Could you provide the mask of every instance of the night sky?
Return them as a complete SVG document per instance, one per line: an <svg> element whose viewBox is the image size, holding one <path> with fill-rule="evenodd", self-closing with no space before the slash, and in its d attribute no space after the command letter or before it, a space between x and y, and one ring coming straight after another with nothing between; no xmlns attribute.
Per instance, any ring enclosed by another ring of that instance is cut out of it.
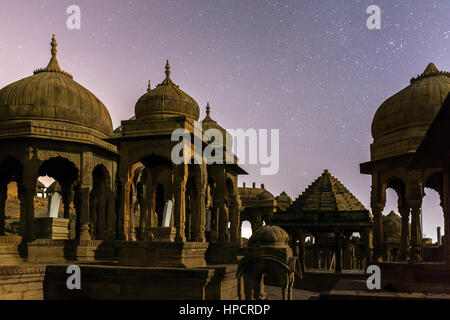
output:
<svg viewBox="0 0 450 320"><path fill-rule="evenodd" d="M359 163L370 160L369 146L372 141L370 126L375 111L383 101L409 84L410 78L423 72L428 62L434 62L439 69L449 71L450 1L412 0L407 1L309 0L283 1L231 0L144 1L104 0L39 1L21 0L10 1L1 0L0 21L0 87L29 75L36 69L46 66L49 60L51 34L55 33L58 44L58 61L64 70L73 74L75 80L90 90L108 107L115 127L133 115L136 101L146 90L149 79L155 85L163 80L165 59L169 59L172 67L171 79L198 102L203 119L207 100L211 105L211 116L226 128L280 129L280 172L274 176L259 176L259 166L243 165L250 175L240 178L240 182L263 184L275 195L285 190L293 199L326 169L339 179L369 208L371 177L359 174ZM436 240L435 227L444 223L437 194L430 191L424 201L424 234ZM382 9L381 30L369 30L366 26L367 6L377 4ZM81 30L69 30L66 26L66 7L76 3L81 9ZM389 191L387 212L396 206L396 195Z"/></svg>

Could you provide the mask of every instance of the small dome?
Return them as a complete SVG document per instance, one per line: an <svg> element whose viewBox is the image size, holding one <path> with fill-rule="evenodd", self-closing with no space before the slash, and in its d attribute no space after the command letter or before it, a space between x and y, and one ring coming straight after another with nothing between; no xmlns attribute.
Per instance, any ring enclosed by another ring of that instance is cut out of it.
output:
<svg viewBox="0 0 450 320"><path fill-rule="evenodd" d="M390 237L400 237L401 233L401 226L402 222L401 221L401 217L398 215L393 211L391 211L388 215L383 217L383 230L384 234Z"/></svg>
<svg viewBox="0 0 450 320"><path fill-rule="evenodd" d="M249 246L270 245L287 245L289 242L289 236L286 231L281 228L277 226L263 226L256 231L250 238L248 242Z"/></svg>
<svg viewBox="0 0 450 320"><path fill-rule="evenodd" d="M53 34L52 43L52 58L46 68L36 70L32 76L20 80L8 85L0 90L0 122L26 119L64 122L76 124L94 129L103 132L98 135L102 138L112 135L112 122L108 111L101 101L93 94L88 90L73 80L73 76L65 72L60 69L56 56L56 48L57 44Z"/></svg>
<svg viewBox="0 0 450 320"><path fill-rule="evenodd" d="M285 210L292 204L292 200L287 194L284 190L280 195L275 198L279 207L283 210Z"/></svg>
<svg viewBox="0 0 450 320"><path fill-rule="evenodd" d="M141 97L136 104L135 108L136 120L148 120L146 119L156 120L165 119L178 116L185 116L189 119L197 121L199 118L199 107L196 101L191 97L180 89L179 89L178 85L174 84L170 78L170 66L167 60L166 67L166 77L164 81L152 90L149 84L148 92Z"/></svg>
<svg viewBox="0 0 450 320"><path fill-rule="evenodd" d="M374 116L372 124L372 134L374 141L372 148L372 160L376 160L410 152L415 152L420 142L425 135L431 123L440 109L450 90L450 73L439 71L433 63L430 63L422 74L412 79L410 85L388 99L379 107Z"/></svg>

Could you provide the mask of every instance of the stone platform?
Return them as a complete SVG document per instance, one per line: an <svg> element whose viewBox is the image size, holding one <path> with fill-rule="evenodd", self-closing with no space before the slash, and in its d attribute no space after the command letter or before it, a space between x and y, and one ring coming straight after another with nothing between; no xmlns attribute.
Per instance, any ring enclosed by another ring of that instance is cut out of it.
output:
<svg viewBox="0 0 450 320"><path fill-rule="evenodd" d="M105 299L122 300L136 299L145 300L204 300L211 299L215 300L224 299L228 300L237 298L237 281L235 277L237 265L210 266L203 268L194 268L190 269L180 268L130 267L86 264L80 265L82 277L81 290L68 290L66 285L67 277L66 270L68 265L48 265L46 269L45 284L45 299L53 300L78 299L101 300Z"/></svg>
<svg viewBox="0 0 450 320"><path fill-rule="evenodd" d="M117 259L117 251L115 247L115 241L99 240L80 240L76 239L72 240L37 239L27 244L28 252L28 262L35 262L39 263L54 262L77 261L85 261L112 260Z"/></svg>
<svg viewBox="0 0 450 320"><path fill-rule="evenodd" d="M19 253L21 249L21 245L22 239L20 236L0 236L0 266L7 265L15 265L23 263L23 260Z"/></svg>
<svg viewBox="0 0 450 320"><path fill-rule="evenodd" d="M397 262L385 262L383 263L378 263L381 271L381 277L382 289L387 289L391 291L404 292L408 292L444 294L450 294L450 268L443 263L435 262L421 262L417 263Z"/></svg>
<svg viewBox="0 0 450 320"><path fill-rule="evenodd" d="M42 300L44 297L44 291L45 265L31 265L23 264L25 265L13 266L0 266L0 300Z"/></svg>
<svg viewBox="0 0 450 320"><path fill-rule="evenodd" d="M119 255L120 257L119 264L125 266L167 267L194 268L202 267L206 266L205 253L208 247L208 243L196 242L171 242L149 241L137 241L135 242L124 241L116 243L119 249Z"/></svg>

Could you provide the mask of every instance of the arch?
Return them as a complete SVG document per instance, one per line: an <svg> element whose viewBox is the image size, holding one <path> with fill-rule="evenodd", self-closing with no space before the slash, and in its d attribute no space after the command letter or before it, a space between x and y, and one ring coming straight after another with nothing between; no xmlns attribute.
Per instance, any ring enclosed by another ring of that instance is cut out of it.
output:
<svg viewBox="0 0 450 320"><path fill-rule="evenodd" d="M66 185L69 183L72 185L79 179L79 170L73 162L65 158L59 156L57 157L50 158L42 162L39 168L38 172L39 176L48 176L56 180L61 186Z"/></svg>
<svg viewBox="0 0 450 320"><path fill-rule="evenodd" d="M108 220L112 218L108 216L109 206L111 206L110 195L111 177L106 167L102 164L97 164L92 171L92 179L93 183L91 193L90 191L89 204L90 228L91 238L97 240L101 240L105 238L107 233Z"/></svg>
<svg viewBox="0 0 450 320"><path fill-rule="evenodd" d="M157 225L162 227L163 223L163 218L165 203L165 191L163 185L160 183L158 183L156 188L155 195L155 212L158 220Z"/></svg>
<svg viewBox="0 0 450 320"><path fill-rule="evenodd" d="M242 238L250 239L251 236L253 232L252 230L252 226L250 221L248 220L241 220L241 232Z"/></svg>

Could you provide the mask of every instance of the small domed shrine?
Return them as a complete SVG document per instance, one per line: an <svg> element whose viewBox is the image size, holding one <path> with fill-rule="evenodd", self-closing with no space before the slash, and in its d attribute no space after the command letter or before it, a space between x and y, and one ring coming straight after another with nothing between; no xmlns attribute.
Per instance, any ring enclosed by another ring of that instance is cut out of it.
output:
<svg viewBox="0 0 450 320"><path fill-rule="evenodd" d="M384 254L384 248L382 212L386 202L386 189L391 188L396 192L399 199L397 208L402 220L401 227L401 241L399 259L404 261L409 258L411 262L421 260L422 241L421 236L421 208L425 187L431 188L442 194L443 184L442 170L434 168L412 170L408 168L419 145L422 141L450 91L450 72L440 71L433 63L429 63L423 73L410 80L410 85L383 102L374 115L372 126L373 142L370 147L371 161L360 164L360 173L372 175L372 184L371 205L374 222L374 260L382 261ZM408 225L411 216L411 235Z"/></svg>

